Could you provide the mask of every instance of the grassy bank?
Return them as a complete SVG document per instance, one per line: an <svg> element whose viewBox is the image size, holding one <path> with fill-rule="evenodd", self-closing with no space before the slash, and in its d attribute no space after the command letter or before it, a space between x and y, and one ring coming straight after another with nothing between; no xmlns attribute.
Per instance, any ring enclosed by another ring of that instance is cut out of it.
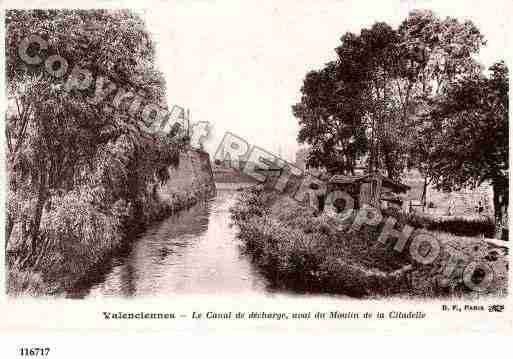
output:
<svg viewBox="0 0 513 359"><path fill-rule="evenodd" d="M496 226L492 218L485 216L478 215L470 216L437 216L426 213L410 213L406 214L402 213L395 216L401 216L402 221L416 228L422 228L431 231L436 231L449 233L461 236L477 236L482 235L488 238L492 238L495 236Z"/></svg>
<svg viewBox="0 0 513 359"><path fill-rule="evenodd" d="M377 241L382 226L372 227L363 227L357 232L349 231L351 219L343 222L331 217L323 215L316 217L310 209L300 205L289 197L266 191L261 187L253 187L242 192L235 206L231 209L232 218L240 230L239 235L247 252L269 280L276 287L300 292L315 293L338 293L358 297L375 297L393 295L400 295L420 297L430 297L448 295L472 295L463 283L461 275L464 267L460 265L456 268L448 282L441 284L442 270L447 262L453 248L447 245L447 241L441 240L441 253L436 260L427 265L420 264L413 260L408 250L400 252L393 250L393 240L384 245ZM501 293L505 291L504 283L496 280L488 292ZM473 250L468 254L473 258L486 255L488 251L480 247L479 250Z"/></svg>
<svg viewBox="0 0 513 359"><path fill-rule="evenodd" d="M5 14L6 42L6 92L8 99L5 122L5 148L8 179L7 194L6 246L7 292L11 295L24 294L41 295L62 293L125 243L127 237L145 227L148 223L196 202L210 187L202 185L206 178L196 178L192 186L188 180L193 162L190 155L182 164L191 164L188 170L168 171L177 166L191 137L176 123L168 126L166 111L157 110L161 116L144 110L157 107L163 110L168 107L164 77L156 64L156 47L142 17L129 10L107 9L74 10L64 9L10 9ZM41 36L49 47L41 53L43 63L50 55L57 54L69 64L58 77L40 66L32 66L19 58L19 44L32 35ZM80 69L84 82L79 85L73 69ZM99 96L98 90L108 83L109 90ZM185 183L176 192L175 179ZM132 93L121 102L119 95Z"/></svg>
<svg viewBox="0 0 513 359"><path fill-rule="evenodd" d="M142 230L151 222L163 218L171 213L190 206L209 194L201 188L175 193L168 202L160 200L155 190L164 180L167 166L178 166L180 147L171 143L144 137L132 138L121 136L110 142L98 151L91 170L84 172L81 186L67 191L54 191L47 197L41 218L40 230L35 244L27 231L34 204L30 191L19 190L10 192L9 203L9 216L14 219L14 225L8 240L6 254L8 268L7 291L10 295L28 294L33 295L53 295L61 293L72 287L99 263L126 244L126 240Z"/></svg>

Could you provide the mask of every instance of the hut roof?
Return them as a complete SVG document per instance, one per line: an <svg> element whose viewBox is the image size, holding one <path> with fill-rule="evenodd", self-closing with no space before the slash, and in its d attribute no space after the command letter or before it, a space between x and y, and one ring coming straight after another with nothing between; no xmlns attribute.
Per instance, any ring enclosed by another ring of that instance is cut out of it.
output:
<svg viewBox="0 0 513 359"><path fill-rule="evenodd" d="M261 158L260 160L261 164L257 163L255 166L255 171L260 172L279 172L283 171L283 169L284 165L280 166L270 160L265 158Z"/></svg>
<svg viewBox="0 0 513 359"><path fill-rule="evenodd" d="M343 184L348 184L355 183L361 181L363 181L369 176L365 175L357 175L353 176L347 175L335 175L330 178L328 182L330 183Z"/></svg>
<svg viewBox="0 0 513 359"><path fill-rule="evenodd" d="M259 167L255 167L254 171L257 172L262 172L266 173L271 172L280 172L284 169L282 168L277 166L273 166L271 167L265 168Z"/></svg>
<svg viewBox="0 0 513 359"><path fill-rule="evenodd" d="M385 186L391 188L394 192L403 193L407 192L410 188L410 187L399 182L393 180L378 173L373 173L369 174L359 175L354 176L342 175L335 175L330 178L328 182L334 184L348 184L360 182L367 182L374 178L381 178L381 179Z"/></svg>

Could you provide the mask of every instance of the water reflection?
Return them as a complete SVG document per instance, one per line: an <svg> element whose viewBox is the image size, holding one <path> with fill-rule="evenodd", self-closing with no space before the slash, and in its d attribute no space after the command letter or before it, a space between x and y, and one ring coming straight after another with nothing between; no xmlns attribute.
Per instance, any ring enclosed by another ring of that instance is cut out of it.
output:
<svg viewBox="0 0 513 359"><path fill-rule="evenodd" d="M232 294L256 292L261 293L265 292L266 280L255 270L247 257L241 254L239 242L236 238L236 228L230 226L229 209L236 197L237 192L232 190L218 190L216 197L171 217L151 227L136 240L127 256L112 259L111 268L103 278L75 293L79 297L88 296L92 297L103 296L162 296L178 294Z"/></svg>

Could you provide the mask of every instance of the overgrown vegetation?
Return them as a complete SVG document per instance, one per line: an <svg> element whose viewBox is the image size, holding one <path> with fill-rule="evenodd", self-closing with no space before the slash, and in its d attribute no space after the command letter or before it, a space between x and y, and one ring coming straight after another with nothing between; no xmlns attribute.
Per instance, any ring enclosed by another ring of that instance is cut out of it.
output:
<svg viewBox="0 0 513 359"><path fill-rule="evenodd" d="M29 66L18 57L18 47L23 38L31 34L42 36L49 44L48 53L41 56L57 53L70 63L91 71L93 77L106 76L118 86L125 86L144 95L144 100L165 106L164 85L161 75L154 66L154 47L141 19L129 11L99 10L11 10L6 13L6 46L8 107L6 120L7 146L7 166L9 178L6 235L7 291L11 294L29 293L35 295L60 293L82 277L89 269L122 244L127 234L138 230L148 222L190 203L191 198L179 198L165 203L158 201L156 187L168 179L170 166L177 166L182 145L180 139L146 134L136 114L128 117L124 108L103 112L103 105L90 100L94 95L94 80L89 89L65 91L64 87L67 77L59 78L50 75L43 66Z"/></svg>
<svg viewBox="0 0 513 359"><path fill-rule="evenodd" d="M425 179L421 200L425 201L428 184L446 190L458 190L486 183L493 185L495 215L497 225L507 227L505 222L508 203L508 159L509 71L504 61L496 61L486 72L476 55L486 42L478 27L471 21L447 17L443 18L428 10L413 10L396 29L385 22L378 22L356 33L345 32L335 50L337 58L320 69L314 69L306 74L301 91L301 100L292 108L299 125L298 142L308 145L307 166L325 168L331 174L354 174L356 167L366 166L368 173L377 170L399 181L407 168L417 168Z"/></svg>
<svg viewBox="0 0 513 359"><path fill-rule="evenodd" d="M397 211L383 210L383 215L392 216L399 219L401 223L405 223L415 228L421 228L430 231L436 231L450 233L462 236L483 236L489 238L494 238L496 228L495 223L491 217L478 215L474 216L436 216L426 213L406 213Z"/></svg>
<svg viewBox="0 0 513 359"><path fill-rule="evenodd" d="M419 264L410 257L408 241L405 251L397 252L392 247L396 244L393 240L383 244L377 241L383 225L374 227L365 226L359 231L354 233L348 230L352 221L350 217L345 223L328 216L315 216L311 209L300 205L289 197L265 190L258 186L244 190L231 210L233 222L240 228L239 236L243 243L246 251L274 286L280 288L312 293L318 292L343 294L358 297L397 295L429 297L448 295L469 295L470 290L463 284L462 273L465 264L459 264L446 284L441 282L443 269L454 249L441 242L441 253L435 261L427 265ZM480 250L469 253L469 258L485 258L489 249L479 246ZM488 292L503 293L508 286L501 282L493 285ZM405 223L403 217L398 223L400 229Z"/></svg>

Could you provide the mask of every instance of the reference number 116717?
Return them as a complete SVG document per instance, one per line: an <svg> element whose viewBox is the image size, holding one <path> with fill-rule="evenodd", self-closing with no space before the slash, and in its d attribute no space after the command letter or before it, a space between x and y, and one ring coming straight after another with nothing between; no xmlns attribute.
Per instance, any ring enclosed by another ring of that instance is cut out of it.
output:
<svg viewBox="0 0 513 359"><path fill-rule="evenodd" d="M22 347L19 349L22 357L39 357L37 356L45 357L49 355L50 349L49 347L31 347L33 348L26 347Z"/></svg>

